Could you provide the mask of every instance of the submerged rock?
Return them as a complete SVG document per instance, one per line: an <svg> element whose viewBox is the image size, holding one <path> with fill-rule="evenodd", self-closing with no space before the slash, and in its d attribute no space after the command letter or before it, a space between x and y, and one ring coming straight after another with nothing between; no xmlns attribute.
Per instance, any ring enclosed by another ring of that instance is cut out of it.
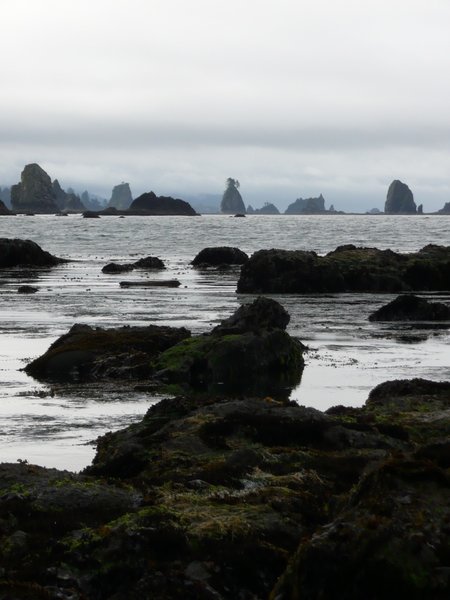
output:
<svg viewBox="0 0 450 600"><path fill-rule="evenodd" d="M149 270L162 270L166 268L162 260L157 257L148 256L132 263L127 264L109 263L102 268L102 273L112 274L132 271L132 270L136 269Z"/></svg>
<svg viewBox="0 0 450 600"><path fill-rule="evenodd" d="M427 300L411 294L399 296L370 315L369 320L374 321L441 321L450 320L450 307L443 303L435 302L430 302Z"/></svg>
<svg viewBox="0 0 450 600"><path fill-rule="evenodd" d="M375 248L359 248L352 245L344 245L322 257L313 252L271 249L255 252L241 270L237 288L238 292L247 293L328 293L351 292L387 292L423 290L438 291L450 289L450 273L448 266L450 259L450 247L428 245L418 252L405 254L396 253L390 250L379 250Z"/></svg>
<svg viewBox="0 0 450 600"><path fill-rule="evenodd" d="M25 266L48 267L55 266L68 261L64 259L58 258L43 250L39 245L32 241L28 240L5 238L0 238L0 268L4 268L20 266Z"/></svg>
<svg viewBox="0 0 450 600"><path fill-rule="evenodd" d="M19 287L17 291L20 294L33 294L37 292L38 292L38 288L33 286L27 285L23 285Z"/></svg>
<svg viewBox="0 0 450 600"><path fill-rule="evenodd" d="M218 266L226 264L229 265L241 265L248 261L248 255L237 247L211 247L201 250L195 257L191 263L192 265L197 267L208 266Z"/></svg>

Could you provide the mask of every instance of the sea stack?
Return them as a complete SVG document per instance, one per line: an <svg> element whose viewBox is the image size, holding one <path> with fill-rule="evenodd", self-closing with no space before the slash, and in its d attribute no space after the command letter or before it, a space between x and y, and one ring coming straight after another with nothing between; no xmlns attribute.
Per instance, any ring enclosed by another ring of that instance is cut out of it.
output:
<svg viewBox="0 0 450 600"><path fill-rule="evenodd" d="M128 210L133 200L129 183L122 182L121 184L117 185L113 188L111 198L109 202L108 207L113 207L119 210Z"/></svg>
<svg viewBox="0 0 450 600"><path fill-rule="evenodd" d="M234 214L238 213L245 214L246 212L245 206L241 195L238 189L240 186L239 181L232 178L228 178L226 182L226 189L223 195L221 203L221 212L227 214Z"/></svg>
<svg viewBox="0 0 450 600"><path fill-rule="evenodd" d="M398 180L394 180L390 185L388 191L385 206L385 214L416 214L417 211L412 192L407 185Z"/></svg>
<svg viewBox="0 0 450 600"><path fill-rule="evenodd" d="M53 213L58 211L55 191L49 176L38 164L34 163L25 166L21 174L21 182L11 187L11 202L13 210L19 212L42 213Z"/></svg>
<svg viewBox="0 0 450 600"><path fill-rule="evenodd" d="M325 205L325 200L322 194L320 194L319 197L314 197L303 199L304 198L299 198L289 205L285 211L285 214L320 214L326 212Z"/></svg>

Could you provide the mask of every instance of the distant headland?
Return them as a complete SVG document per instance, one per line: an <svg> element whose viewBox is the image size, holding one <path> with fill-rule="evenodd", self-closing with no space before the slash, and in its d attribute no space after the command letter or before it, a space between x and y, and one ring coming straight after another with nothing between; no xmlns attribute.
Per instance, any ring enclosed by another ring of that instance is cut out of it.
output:
<svg viewBox="0 0 450 600"><path fill-rule="evenodd" d="M231 177L227 178L222 196L215 194L205 194L185 200L168 196L157 196L153 191L147 192L133 199L130 183L124 181L114 186L109 199L102 198L85 190L79 195L71 188L64 190L57 179L53 180L38 163L26 164L22 171L19 182L9 187L0 185L0 215L21 214L61 214L80 213L87 217L96 217L112 215L143 215L174 215L193 216L203 213L238 215L334 215L355 214L378 215L425 215L423 205L416 205L412 191L407 184L397 179L388 186L384 210L376 207L362 213L348 213L338 210L331 203L327 209L325 199L322 193L315 197L304 198L300 197L289 204L283 213L273 202L266 202L260 207L246 206L240 191L240 180ZM426 214L450 215L450 202L446 202L441 210Z"/></svg>

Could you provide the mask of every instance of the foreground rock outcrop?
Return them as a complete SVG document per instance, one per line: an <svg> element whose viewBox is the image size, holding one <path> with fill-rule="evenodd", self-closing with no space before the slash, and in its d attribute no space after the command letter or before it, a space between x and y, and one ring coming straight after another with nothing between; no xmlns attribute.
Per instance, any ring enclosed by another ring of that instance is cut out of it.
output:
<svg viewBox="0 0 450 600"><path fill-rule="evenodd" d="M47 352L26 366L25 371L39 380L105 380L110 379L133 380L149 380L162 387L174 383L178 390L213 391L219 393L236 392L288 395L291 388L299 383L304 364L303 357L304 346L284 331L290 319L283 307L273 300L260 298L251 304L241 308L209 333L194 337L184 328L160 327L152 325L145 327L125 327L110 329L94 328L87 325L74 325L70 331L52 344ZM136 285L148 285L153 282L143 281Z"/></svg>
<svg viewBox="0 0 450 600"><path fill-rule="evenodd" d="M0 238L0 268L4 268L22 266L45 267L55 266L68 261L57 257L45 251L37 244L30 240L24 240L16 238Z"/></svg>
<svg viewBox="0 0 450 600"><path fill-rule="evenodd" d="M138 379L150 377L152 373L151 362L158 354L190 336L190 332L184 328L161 327L152 325L145 327L124 327L108 329L86 325L76 324L68 332L53 343L45 354L28 364L25 369L27 373L40 380L82 380L111 378L116 379Z"/></svg>
<svg viewBox="0 0 450 600"><path fill-rule="evenodd" d="M369 292L431 291L450 290L450 247L428 245L416 253L404 254L396 253L390 250L379 250L375 248L359 248L352 245L344 245L322 257L313 252L280 250L261 250L253 254L247 263L243 265L237 287L238 292L249 293L314 293Z"/></svg>
<svg viewBox="0 0 450 600"><path fill-rule="evenodd" d="M408 186L399 180L394 180L390 185L387 194L387 198L385 204L385 214L416 214L417 210L412 193Z"/></svg>
<svg viewBox="0 0 450 600"><path fill-rule="evenodd" d="M363 408L336 407L324 413L292 403L253 398L176 397L152 406L141 422L100 438L94 463L81 475L23 464L0 465L1 561L0 597L93 600L141 598L203 600L240 598L247 599L391 598L442 599L450 594L448 531L450 519L449 476L450 383L411 380L384 383L373 391Z"/></svg>
<svg viewBox="0 0 450 600"><path fill-rule="evenodd" d="M443 303L435 302L430 302L427 300L411 294L399 296L395 299L382 307L369 316L369 320L374 321L441 321L450 320L450 306Z"/></svg>

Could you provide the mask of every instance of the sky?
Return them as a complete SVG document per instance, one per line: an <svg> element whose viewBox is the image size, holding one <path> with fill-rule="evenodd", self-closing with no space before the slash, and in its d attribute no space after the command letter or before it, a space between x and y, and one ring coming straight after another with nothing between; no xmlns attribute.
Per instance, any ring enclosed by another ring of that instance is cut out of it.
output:
<svg viewBox="0 0 450 600"><path fill-rule="evenodd" d="M24 165L36 161L65 187L91 191L109 199L112 187L123 180L130 183L134 197L148 190L180 197L201 194L222 194L226 177L238 178L245 203L258 207L268 200L283 209L297 198L322 195L339 210L363 212L374 207L383 208L387 189L393 178L409 184L417 204L423 203L425 212L437 210L450 200L450 0L0 0L0 186L18 182Z"/></svg>

